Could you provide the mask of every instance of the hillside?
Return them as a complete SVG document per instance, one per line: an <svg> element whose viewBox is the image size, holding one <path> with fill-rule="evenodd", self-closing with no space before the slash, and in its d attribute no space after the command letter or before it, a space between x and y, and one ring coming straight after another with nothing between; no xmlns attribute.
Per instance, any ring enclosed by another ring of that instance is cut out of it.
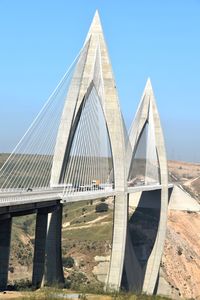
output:
<svg viewBox="0 0 200 300"><path fill-rule="evenodd" d="M172 289L172 294L179 295L186 298L195 298L200 297L200 214L196 213L189 213L185 212L171 211L169 214L168 223L167 236L165 244L165 248L164 253L162 260L162 269L164 277L169 284Z"/></svg>
<svg viewBox="0 0 200 300"><path fill-rule="evenodd" d="M69 284L76 288L76 283L87 282L97 282L97 280L104 281L108 267L111 251L113 208L113 198L106 199L108 206L108 211L104 212L96 212L95 207L102 201L87 201L79 203L68 204L64 206L63 219L63 237L62 244L64 272ZM200 213L194 213L171 211L169 214L167 235L162 262L161 274L173 297L198 298L200 293ZM12 242L9 275L9 279L10 283L23 278L31 280L34 242L35 214L23 217L13 218ZM177 182L182 184L187 191L200 202L200 164L194 164L190 163L169 161L170 176ZM69 257L73 257L74 265L69 268ZM5 156L0 155L0 165L3 161Z"/></svg>
<svg viewBox="0 0 200 300"><path fill-rule="evenodd" d="M169 173L172 174L172 181L174 181L181 184L185 189L187 191L195 198L200 202L200 164L198 163L194 164L194 163L183 162L177 161L168 161L168 165Z"/></svg>
<svg viewBox="0 0 200 300"><path fill-rule="evenodd" d="M92 282L96 281L96 275L99 280L104 280L108 266L110 253L111 253L112 221L113 210L110 207L108 212L99 213L95 213L94 210L97 201L92 204L82 203L71 204L64 209L63 236L62 246L63 250L63 261L65 278L88 282ZM180 295L186 298L197 298L199 295L200 281L199 283L200 273L200 215L196 213L178 212L174 211L169 213L167 236L162 262L162 274L171 289L173 295L176 297ZM27 278L31 279L33 244L34 240L32 230L34 226L34 215L21 218L14 219L13 232L9 278L12 283L18 279ZM76 264L71 268L67 268L67 257L72 257ZM82 211L86 209L85 215Z"/></svg>

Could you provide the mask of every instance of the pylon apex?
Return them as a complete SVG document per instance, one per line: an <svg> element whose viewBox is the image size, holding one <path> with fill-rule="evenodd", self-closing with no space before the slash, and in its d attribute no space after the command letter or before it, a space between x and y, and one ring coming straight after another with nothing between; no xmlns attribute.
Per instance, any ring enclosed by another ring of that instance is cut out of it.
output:
<svg viewBox="0 0 200 300"><path fill-rule="evenodd" d="M90 28L87 35L85 42L86 43L91 36L91 35L95 34L99 34L103 33L101 22L98 10L96 10L91 24L90 27Z"/></svg>

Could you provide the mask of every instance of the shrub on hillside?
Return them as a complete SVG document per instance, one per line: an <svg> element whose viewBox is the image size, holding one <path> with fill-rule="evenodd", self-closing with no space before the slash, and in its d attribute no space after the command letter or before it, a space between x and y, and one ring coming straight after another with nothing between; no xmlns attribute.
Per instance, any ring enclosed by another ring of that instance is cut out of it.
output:
<svg viewBox="0 0 200 300"><path fill-rule="evenodd" d="M103 202L101 203L96 205L95 209L97 213L102 212L107 212L108 210L108 204Z"/></svg>
<svg viewBox="0 0 200 300"><path fill-rule="evenodd" d="M84 272L77 272L75 271L73 272L67 277L66 281L68 288L75 289L73 290L78 290L82 289L82 287L88 284L88 279Z"/></svg>
<svg viewBox="0 0 200 300"><path fill-rule="evenodd" d="M26 290L31 289L32 287L32 282L28 279L22 279L18 280L15 280L14 282L13 289L17 291Z"/></svg>
<svg viewBox="0 0 200 300"><path fill-rule="evenodd" d="M68 268L72 268L74 265L74 261L73 257L69 256L67 257L63 257L63 263L64 267Z"/></svg>

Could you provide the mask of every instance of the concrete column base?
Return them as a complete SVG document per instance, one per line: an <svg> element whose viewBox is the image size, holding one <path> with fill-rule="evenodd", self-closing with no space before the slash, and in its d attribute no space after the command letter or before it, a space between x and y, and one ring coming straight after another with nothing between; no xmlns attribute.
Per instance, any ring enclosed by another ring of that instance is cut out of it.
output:
<svg viewBox="0 0 200 300"><path fill-rule="evenodd" d="M11 218L7 218L3 220L0 220L0 289L1 291L6 289L7 287L8 274L9 262L10 246L11 234L12 220Z"/></svg>
<svg viewBox="0 0 200 300"><path fill-rule="evenodd" d="M62 206L63 205L59 204L56 209L56 210L48 214L47 230L46 247L45 271L42 285L60 284L64 283L64 277L62 263L62 253L61 242L62 220Z"/></svg>

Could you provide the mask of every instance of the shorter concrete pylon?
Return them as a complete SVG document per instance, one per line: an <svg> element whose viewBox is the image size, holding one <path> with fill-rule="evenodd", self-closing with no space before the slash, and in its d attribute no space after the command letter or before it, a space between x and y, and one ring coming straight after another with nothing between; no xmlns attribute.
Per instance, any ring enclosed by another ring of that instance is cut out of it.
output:
<svg viewBox="0 0 200 300"><path fill-rule="evenodd" d="M7 287L8 274L9 262L10 248L11 234L12 222L12 218L10 217L6 217L5 219L1 219L0 222L0 289L1 291L6 289Z"/></svg>
<svg viewBox="0 0 200 300"><path fill-rule="evenodd" d="M152 123L151 129L153 133L153 141L157 158L159 171L159 179L161 187L161 197L159 226L158 227L157 236L152 250L148 260L144 277L143 286L142 291L148 294L153 294L155 287L158 274L160 266L160 263L163 251L167 225L168 199L168 174L166 153L164 139L158 111L153 90L150 79L148 79L145 88L139 105L137 110L135 118L132 124L129 136L131 146L132 150L132 156L127 157L128 161L129 169L129 174L130 174L133 163L135 153L142 134L147 122L150 126ZM148 143L153 142L149 138L147 142L147 149L149 147Z"/></svg>

